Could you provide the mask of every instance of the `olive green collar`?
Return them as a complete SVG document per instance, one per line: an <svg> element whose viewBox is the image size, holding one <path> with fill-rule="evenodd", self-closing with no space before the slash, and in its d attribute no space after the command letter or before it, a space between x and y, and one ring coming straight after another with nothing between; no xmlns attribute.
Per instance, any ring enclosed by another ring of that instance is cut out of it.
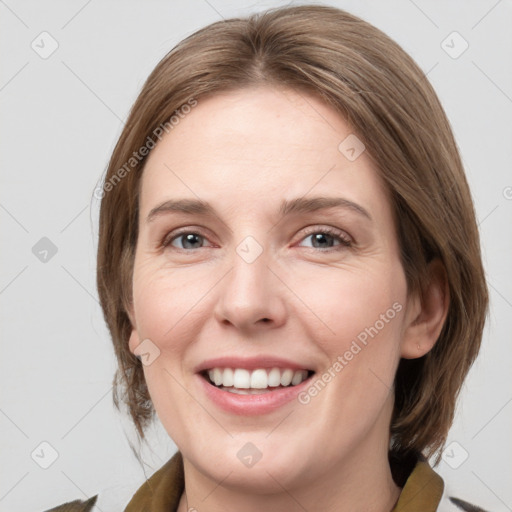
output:
<svg viewBox="0 0 512 512"><path fill-rule="evenodd" d="M407 480L403 488L398 501L391 512L416 512L420 510L423 512L434 512L437 510L443 494L444 487L444 483L442 479L430 466L426 460L419 460Z"/></svg>
<svg viewBox="0 0 512 512"><path fill-rule="evenodd" d="M178 451L167 463L158 470L139 488L126 507L124 512L174 512L177 510L181 496L184 490L184 476L182 453Z"/></svg>

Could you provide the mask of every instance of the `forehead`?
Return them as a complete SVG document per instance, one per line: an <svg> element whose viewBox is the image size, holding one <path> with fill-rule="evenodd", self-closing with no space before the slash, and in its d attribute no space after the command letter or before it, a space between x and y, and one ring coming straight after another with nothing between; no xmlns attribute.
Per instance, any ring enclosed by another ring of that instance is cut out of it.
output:
<svg viewBox="0 0 512 512"><path fill-rule="evenodd" d="M363 146L341 115L315 96L293 90L266 86L218 94L199 100L197 106L181 118L178 124L158 143L149 156L143 172L140 210L144 216L156 203L172 197L195 197L223 208L261 208L265 205L308 195L341 195L350 200L366 203L378 215L389 209L387 192L370 158L365 151L355 158Z"/></svg>

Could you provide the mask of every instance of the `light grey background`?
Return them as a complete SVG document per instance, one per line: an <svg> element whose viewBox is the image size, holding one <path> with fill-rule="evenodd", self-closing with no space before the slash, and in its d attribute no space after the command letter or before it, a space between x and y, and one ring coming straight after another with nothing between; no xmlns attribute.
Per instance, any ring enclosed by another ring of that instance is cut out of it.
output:
<svg viewBox="0 0 512 512"><path fill-rule="evenodd" d="M160 425L151 432L151 449L142 451L146 465L142 469L130 450L127 438L134 439L130 424L113 410L110 387L116 362L94 288L98 201L92 197L131 106L145 78L167 51L185 36L211 22L275 6L286 2L243 2L223 0L140 1L104 1L94 0L38 1L0 0L2 65L0 73L1 135L1 174L0 205L1 239L0 297L2 329L0 424L1 428L0 511L38 512L62 502L111 490L112 505L102 510L120 510L140 484L166 461L176 448ZM481 232L484 260L491 293L491 311L480 356L465 385L444 460L437 468L454 494L494 511L512 510L512 437L511 333L512 329L512 1L339 0L324 3L344 8L379 27L404 47L425 71L437 91L452 124L474 196ZM44 242L32 249L45 236L58 249L54 256ZM59 46L46 60L40 56L51 49L54 39ZM51 462L53 449L59 456L46 470L40 466ZM470 47L456 58L452 57L463 49L466 40Z"/></svg>

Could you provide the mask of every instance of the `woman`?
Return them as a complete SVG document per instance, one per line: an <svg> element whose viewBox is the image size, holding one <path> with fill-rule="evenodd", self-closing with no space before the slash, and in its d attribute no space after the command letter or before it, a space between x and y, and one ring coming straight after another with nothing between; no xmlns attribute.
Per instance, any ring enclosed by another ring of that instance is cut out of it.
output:
<svg viewBox="0 0 512 512"><path fill-rule="evenodd" d="M273 10L253 17L216 22L185 39L158 64L141 91L115 149L102 188L97 278L99 295L119 363L115 384L116 404L125 403L141 438L155 413L180 451L137 491L125 511L304 510L434 511L475 506L443 494L443 481L428 464L427 457L438 463L454 413L456 396L479 350L488 302L474 210L463 168L446 116L430 84L412 59L382 32L358 18L331 7L305 6ZM93 499L77 509L90 510Z"/></svg>

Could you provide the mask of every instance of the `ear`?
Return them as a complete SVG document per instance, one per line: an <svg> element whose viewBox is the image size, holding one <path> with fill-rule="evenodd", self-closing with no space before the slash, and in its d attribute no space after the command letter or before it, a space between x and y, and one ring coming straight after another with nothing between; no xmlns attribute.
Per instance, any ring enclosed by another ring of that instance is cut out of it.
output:
<svg viewBox="0 0 512 512"><path fill-rule="evenodd" d="M137 355L135 352L136 347L140 344L140 341L136 326L134 310L132 302L126 309L127 314L130 320L132 328L130 335L128 344L129 350L132 354Z"/></svg>
<svg viewBox="0 0 512 512"><path fill-rule="evenodd" d="M430 351L437 341L446 319L450 302L448 281L445 268L440 259L436 258L429 263L429 282L425 289L409 298L401 347L401 358L412 359L421 357Z"/></svg>

